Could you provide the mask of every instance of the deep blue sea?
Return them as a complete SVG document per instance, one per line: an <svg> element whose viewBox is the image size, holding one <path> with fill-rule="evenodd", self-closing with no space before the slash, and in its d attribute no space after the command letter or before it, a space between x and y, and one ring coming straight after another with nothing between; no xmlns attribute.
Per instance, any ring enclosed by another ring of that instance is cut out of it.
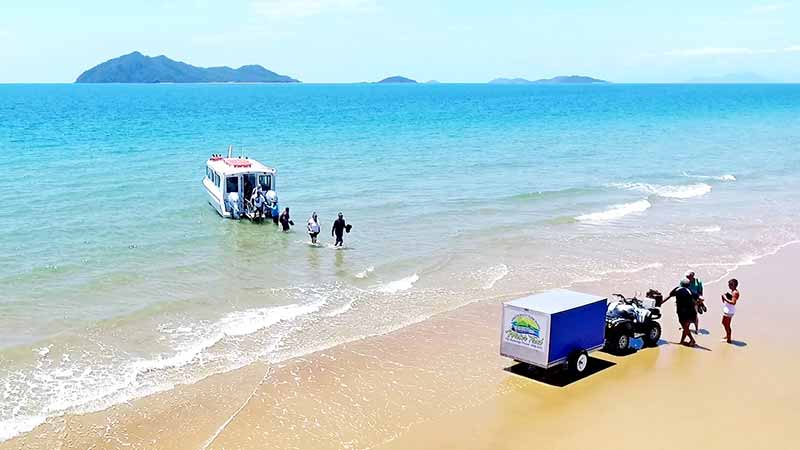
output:
<svg viewBox="0 0 800 450"><path fill-rule="evenodd" d="M641 279L642 290L664 277L676 279L689 267L709 282L798 238L800 203L800 85L577 85L573 86L423 85L0 85L0 415L0 441L25 431L52 415L97 409L261 360L278 361L362 337L383 333L475 300L605 279ZM208 156L227 151L228 146L277 169L277 190L282 206L290 206L296 229L281 233L272 225L224 220L208 205L201 184ZM354 227L343 251L330 248L329 226L339 210ZM313 210L320 214L325 246L309 247L303 224Z"/></svg>

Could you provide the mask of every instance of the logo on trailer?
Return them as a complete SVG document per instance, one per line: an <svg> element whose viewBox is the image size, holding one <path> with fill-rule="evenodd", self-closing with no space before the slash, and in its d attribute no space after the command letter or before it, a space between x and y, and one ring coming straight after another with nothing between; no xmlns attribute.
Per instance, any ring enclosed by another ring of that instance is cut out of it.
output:
<svg viewBox="0 0 800 450"><path fill-rule="evenodd" d="M544 351L544 340L541 327L538 321L530 315L526 314L518 314L511 319L509 328L505 330L504 337L506 342L512 343L525 346L535 350Z"/></svg>
<svg viewBox="0 0 800 450"><path fill-rule="evenodd" d="M521 314L514 317L511 323L512 325L511 329L516 332L522 334L532 335L536 337L540 337L540 327L537 321L532 317L528 315Z"/></svg>

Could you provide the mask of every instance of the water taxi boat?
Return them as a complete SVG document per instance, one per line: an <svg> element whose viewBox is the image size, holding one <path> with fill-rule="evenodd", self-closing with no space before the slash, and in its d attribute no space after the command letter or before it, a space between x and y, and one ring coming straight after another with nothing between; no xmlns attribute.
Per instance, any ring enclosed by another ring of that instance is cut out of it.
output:
<svg viewBox="0 0 800 450"><path fill-rule="evenodd" d="M213 155L206 161L206 173L202 183L207 193L209 203L222 217L234 219L248 218L254 220L277 217L279 211L275 179L276 170L246 156L232 157L232 147L229 147L227 158L218 153ZM255 188L261 189L262 194L261 198L256 200L252 195Z"/></svg>

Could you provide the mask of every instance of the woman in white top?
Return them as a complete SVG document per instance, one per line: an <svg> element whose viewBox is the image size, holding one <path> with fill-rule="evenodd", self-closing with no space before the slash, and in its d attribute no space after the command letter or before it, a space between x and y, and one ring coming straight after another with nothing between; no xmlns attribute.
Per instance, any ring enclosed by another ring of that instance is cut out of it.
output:
<svg viewBox="0 0 800 450"><path fill-rule="evenodd" d="M258 184L252 191L251 202L253 209L254 215L258 217L263 217L265 202L262 191L258 188Z"/></svg>
<svg viewBox="0 0 800 450"><path fill-rule="evenodd" d="M317 237L320 232L320 226L318 221L316 212L313 212L307 223L307 229L311 239L311 244L317 244Z"/></svg>
<svg viewBox="0 0 800 450"><path fill-rule="evenodd" d="M726 332L726 336L725 340L727 343L731 343L731 322L736 310L736 305L738 302L740 295L738 289L738 279L732 279L728 281L729 292L721 296L723 304L723 311L722 324Z"/></svg>

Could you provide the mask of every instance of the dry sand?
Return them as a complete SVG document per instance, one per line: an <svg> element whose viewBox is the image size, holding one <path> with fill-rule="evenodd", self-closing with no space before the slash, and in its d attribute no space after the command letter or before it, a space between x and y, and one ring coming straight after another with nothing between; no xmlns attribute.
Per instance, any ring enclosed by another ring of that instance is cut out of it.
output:
<svg viewBox="0 0 800 450"><path fill-rule="evenodd" d="M795 347L795 318L800 309L794 296L793 281L800 259L800 247L794 245L735 272L741 283L742 300L733 323L735 346L721 342L719 295L724 283L705 286L710 310L700 325L710 333L697 336L703 348L693 349L674 344L679 336L672 305L664 307L664 344L620 357L595 352L590 375L576 381L564 376L541 377L498 355L500 298L475 303L386 335L364 339L273 366L258 364L98 412L52 419L29 434L0 444L1 449L336 449L343 448L414 449L597 448L622 449L694 447L706 449L800 448L800 440L790 427L800 420L800 388L795 382L800 368ZM610 287L600 284L575 287L588 292L607 294Z"/></svg>

